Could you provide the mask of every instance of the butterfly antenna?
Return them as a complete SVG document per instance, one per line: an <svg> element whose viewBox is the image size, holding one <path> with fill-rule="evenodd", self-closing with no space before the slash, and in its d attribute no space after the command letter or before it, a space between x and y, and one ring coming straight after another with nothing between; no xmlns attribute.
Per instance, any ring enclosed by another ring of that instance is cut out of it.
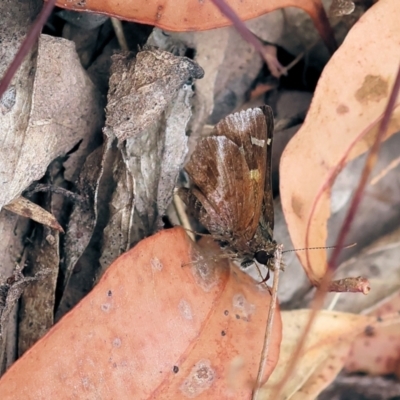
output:
<svg viewBox="0 0 400 400"><path fill-rule="evenodd" d="M337 248L337 246L324 246L322 247L317 247L303 248L286 250L282 252L282 254L290 252L295 252L299 251L312 250L331 249ZM353 247L357 245L357 243L353 243L342 247L342 249L347 249Z"/></svg>

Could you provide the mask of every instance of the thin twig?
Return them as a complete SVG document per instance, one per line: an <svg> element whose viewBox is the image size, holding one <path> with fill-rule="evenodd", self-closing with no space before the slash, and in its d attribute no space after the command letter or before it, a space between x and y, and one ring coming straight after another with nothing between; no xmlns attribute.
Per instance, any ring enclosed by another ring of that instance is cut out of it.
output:
<svg viewBox="0 0 400 400"><path fill-rule="evenodd" d="M269 54L266 50L264 45L247 27L237 14L230 6L225 0L212 0L215 5L232 23L238 32L243 38L246 41L254 47L256 51L260 53L261 57L268 63L274 63L277 70L281 71L281 74L285 74L286 71L285 68L280 65L277 59Z"/></svg>
<svg viewBox="0 0 400 400"><path fill-rule="evenodd" d="M253 392L252 400L256 400L260 394L260 390L265 373L265 370L268 363L268 356L272 333L273 323L276 307L277 301L277 297L279 278L279 274L281 269L283 245L279 244L275 250L274 255L274 275L272 291L269 308L266 329L264 339L263 349L262 349L258 373L256 383L255 389Z"/></svg>
<svg viewBox="0 0 400 400"><path fill-rule="evenodd" d="M184 204L179 196L175 191L173 198L173 203L176 213L181 224L183 226L191 240L195 241L195 235L193 231L189 220L188 217L184 208Z"/></svg>
<svg viewBox="0 0 400 400"><path fill-rule="evenodd" d="M111 21L117 38L120 48L124 51L129 51L129 49L124 33L122 24L120 20L114 17L111 17Z"/></svg>
<svg viewBox="0 0 400 400"><path fill-rule="evenodd" d="M27 189L25 193L31 194L41 192L51 192L51 193L60 195L70 200L77 202L81 202L85 201L85 197L83 196L61 187L47 184L36 184L32 187Z"/></svg>
<svg viewBox="0 0 400 400"><path fill-rule="evenodd" d="M341 295L341 293L340 292L336 292L332 300L326 309L330 311L334 310L335 307Z"/></svg>
<svg viewBox="0 0 400 400"><path fill-rule="evenodd" d="M370 184L371 186L376 184L392 170L396 168L400 163L400 157L397 157L397 158L391 161L387 167L386 166L383 170L382 169L378 175L371 179Z"/></svg>

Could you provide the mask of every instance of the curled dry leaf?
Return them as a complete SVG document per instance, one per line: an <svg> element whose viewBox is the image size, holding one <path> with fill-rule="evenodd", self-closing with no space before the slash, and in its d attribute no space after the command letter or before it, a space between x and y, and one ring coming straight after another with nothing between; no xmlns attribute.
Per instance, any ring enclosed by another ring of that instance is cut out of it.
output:
<svg viewBox="0 0 400 400"><path fill-rule="evenodd" d="M4 281L0 281L0 370L3 371L7 361L5 352L6 342L6 329L8 321L22 293L28 285L32 282L39 280L46 275L49 271L42 270L32 277L24 277L19 267L16 267L12 275Z"/></svg>
<svg viewBox="0 0 400 400"><path fill-rule="evenodd" d="M18 353L21 355L34 344L37 340L41 338L54 323L55 294L58 275L60 258L59 253L59 233L51 230L50 228L42 226L35 229L35 236L28 250L26 266L24 268L24 275L34 276L37 274L45 274L42 278L33 282L26 288L21 297L20 306L18 314L19 319L18 328Z"/></svg>
<svg viewBox="0 0 400 400"><path fill-rule="evenodd" d="M117 256L145 237L157 231L162 225L161 219L170 203L179 173L183 165L187 150L186 128L191 115L192 82L203 77L203 70L192 60L150 47L146 47L134 57L129 53L114 55L108 98L106 127L104 131L108 137L104 158L112 168L115 189L111 200L109 222L104 232L105 236L101 262L103 268L107 267ZM118 142L118 150L113 142L116 137Z"/></svg>
<svg viewBox="0 0 400 400"><path fill-rule="evenodd" d="M242 39L232 26L209 31L199 32L169 33L167 37L160 29L155 28L149 38L149 42L163 49L175 51L181 47L195 49L195 55L194 60L204 68L204 77L196 85L196 95L194 99L194 114L190 123L191 135L197 139L202 132L203 127L206 122L214 124L231 112L244 101L246 92L262 68L262 61L254 48Z"/></svg>
<svg viewBox="0 0 400 400"><path fill-rule="evenodd" d="M4 206L5 209L12 212L24 217L29 218L35 221L48 226L60 232L64 232L63 228L60 225L54 216L50 213L38 205L25 198L21 196L13 200L9 203Z"/></svg>
<svg viewBox="0 0 400 400"><path fill-rule="evenodd" d="M161 123L160 119L167 110L171 107L171 103L185 84L190 84L193 80L202 78L204 73L201 67L188 58L175 56L168 52L149 47L145 47L134 59L131 53L123 53L114 56L110 80L110 88L108 93L107 116L105 133L109 136L112 134L116 136L120 145L128 138L134 138L148 129L155 127Z"/></svg>
<svg viewBox="0 0 400 400"><path fill-rule="evenodd" d="M383 0L374 5L359 21L349 33L341 48L336 52L322 74L304 125L288 145L282 157L280 169L280 190L285 216L295 248L306 247L306 236L307 224L317 195L329 182L329 177L341 163L342 158L352 159L367 150L377 131L377 124L383 113L399 63L398 57L393 50L397 45L400 37L400 26L397 19L397 3L390 0ZM324 192L316 206L308 235L308 245L314 247L325 245L327 234L326 224L330 214L329 189ZM310 280L316 285L324 275L326 270L326 254L321 252L307 252L298 254ZM399 130L399 111L398 107L392 117L387 137ZM357 140L364 131L369 133ZM380 62L384 57L385 63Z"/></svg>
<svg viewBox="0 0 400 400"><path fill-rule="evenodd" d="M374 242L354 257L340 265L334 275L333 279L341 279L347 276L368 276L372 289L368 296L341 296L335 304L335 310L340 311L358 313L372 307L380 302L400 289L400 229L396 229L395 231L382 237ZM325 305L328 306L334 298L335 294L328 294L325 300Z"/></svg>
<svg viewBox="0 0 400 400"><path fill-rule="evenodd" d="M0 209L15 198L33 181L42 177L49 163L58 156L67 152L80 140L98 128L101 123L102 114L99 96L94 86L81 66L72 43L63 39L42 35L39 42L32 93L32 109L23 111L30 117L24 124L9 123L7 135L2 135L0 165L0 175L3 187L0 196ZM16 92L16 102L18 102L18 92Z"/></svg>
<svg viewBox="0 0 400 400"><path fill-rule="evenodd" d="M25 245L25 236L29 226L29 220L25 218L21 218L15 214L6 210L1 210L0 215L0 277L5 278L11 276L18 262L20 262ZM15 318L9 318L8 326L5 321L2 327L2 344L0 348L0 375L4 372L6 368L14 362L17 351L17 340L14 336L17 330L16 322Z"/></svg>
<svg viewBox="0 0 400 400"><path fill-rule="evenodd" d="M60 280L63 290L65 290L71 275L79 259L89 243L92 236L97 218L97 197L98 185L101 173L101 168L102 148L100 147L94 151L88 156L79 176L75 183L76 193L81 197L73 205L73 209L71 213L63 242L64 253L60 268L61 276Z"/></svg>
<svg viewBox="0 0 400 400"><path fill-rule="evenodd" d="M4 200L3 196L7 197L7 201L0 201L0 208L15 196L7 196L10 174L10 170L3 163L10 157L15 158L20 150L29 118L29 111L31 107L33 85L35 76L32 72L35 65L37 46L33 47L22 62L10 85L0 99L0 179L2 190L0 197ZM1 22L0 27L0 77L5 73L17 52L20 45L26 36L31 24L42 7L42 1L34 0L29 2L21 3L6 1L0 3ZM25 237L29 224L29 220L19 217L15 214L6 210L0 210L0 278L11 276L16 264L20 261L25 243ZM11 318L2 318L0 340L0 376L6 368L14 362L17 352L17 345L16 334L17 330L14 306L16 300L7 300L7 307L11 310L1 315L14 313ZM12 174L14 173L12 164L11 166Z"/></svg>
<svg viewBox="0 0 400 400"><path fill-rule="evenodd" d="M159 233L139 243L136 247L117 259L89 295L7 371L0 381L0 394L2 399L36 399L40 397L66 399L72 396L92 398L145 398L170 399L195 397L199 399L220 398L248 399L256 376L270 297L269 292L235 267L230 269L226 260L222 259L216 265L189 241L183 229L176 228ZM278 357L281 334L280 314L276 313L274 320L268 367L265 378L272 372Z"/></svg>
<svg viewBox="0 0 400 400"><path fill-rule="evenodd" d="M319 312L309 333L301 355L297 361L296 368L278 399L274 395L276 388L285 373L286 368L297 346L304 329L310 317L311 310L282 311L283 331L281 349L278 364L268 381L264 386L261 398L281 400L294 399L312 399L332 381L343 366L352 341L370 322L376 319L372 317L326 311Z"/></svg>

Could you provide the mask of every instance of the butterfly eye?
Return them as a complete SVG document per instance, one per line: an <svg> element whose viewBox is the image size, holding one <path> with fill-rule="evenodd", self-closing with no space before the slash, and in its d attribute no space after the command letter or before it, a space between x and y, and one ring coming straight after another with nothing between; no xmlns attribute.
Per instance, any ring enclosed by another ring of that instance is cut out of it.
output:
<svg viewBox="0 0 400 400"><path fill-rule="evenodd" d="M255 258L257 262L263 265L267 265L268 261L274 256L264 251L266 250L260 250L262 251L258 251L255 255Z"/></svg>

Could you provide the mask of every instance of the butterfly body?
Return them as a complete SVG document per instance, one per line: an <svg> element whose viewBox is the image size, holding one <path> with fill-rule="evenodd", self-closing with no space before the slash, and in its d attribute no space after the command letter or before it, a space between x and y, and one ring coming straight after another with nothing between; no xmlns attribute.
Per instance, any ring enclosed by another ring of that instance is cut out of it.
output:
<svg viewBox="0 0 400 400"><path fill-rule="evenodd" d="M271 160L273 125L273 115L269 106L259 108L251 109L230 115L217 124L211 135L200 141L185 168L191 179L192 185L190 189L180 189L180 196L197 219L207 228L214 238L226 244L224 250L234 258L241 259L243 267L255 261L270 267L276 245L273 236L273 202L271 182Z"/></svg>

